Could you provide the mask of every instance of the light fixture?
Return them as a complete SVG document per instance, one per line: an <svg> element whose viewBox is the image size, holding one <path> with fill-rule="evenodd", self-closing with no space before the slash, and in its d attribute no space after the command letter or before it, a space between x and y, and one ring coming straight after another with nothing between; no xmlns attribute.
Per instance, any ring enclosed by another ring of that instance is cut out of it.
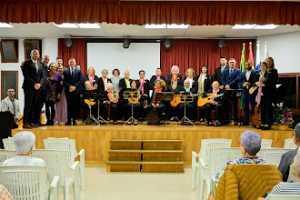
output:
<svg viewBox="0 0 300 200"><path fill-rule="evenodd" d="M97 29L101 28L99 24L97 23L80 23L78 24L79 28L88 29Z"/></svg>
<svg viewBox="0 0 300 200"><path fill-rule="evenodd" d="M168 24L167 27L169 29L187 29L189 26L190 25L184 24Z"/></svg>
<svg viewBox="0 0 300 200"><path fill-rule="evenodd" d="M149 29L164 29L168 26L165 24L146 24L144 27L144 28Z"/></svg>
<svg viewBox="0 0 300 200"><path fill-rule="evenodd" d="M278 25L272 24L268 24L264 25L257 25L253 28L256 29L274 29L278 27Z"/></svg>
<svg viewBox="0 0 300 200"><path fill-rule="evenodd" d="M13 26L11 24L5 23L0 22L0 28L13 28Z"/></svg>
<svg viewBox="0 0 300 200"><path fill-rule="evenodd" d="M59 28L78 28L78 25L73 23L64 23L60 24L55 24L55 26L57 26Z"/></svg>
<svg viewBox="0 0 300 200"><path fill-rule="evenodd" d="M232 29L253 29L255 26L255 24L237 24L233 26Z"/></svg>

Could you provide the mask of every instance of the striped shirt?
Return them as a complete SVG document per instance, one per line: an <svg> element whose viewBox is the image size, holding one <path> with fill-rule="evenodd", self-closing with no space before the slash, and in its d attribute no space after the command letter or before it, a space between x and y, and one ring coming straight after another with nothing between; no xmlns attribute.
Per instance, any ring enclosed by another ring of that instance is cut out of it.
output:
<svg viewBox="0 0 300 200"><path fill-rule="evenodd" d="M274 187L267 197L266 200L269 199L268 197L273 194L276 195L300 195L300 183L297 183L281 182L275 186Z"/></svg>

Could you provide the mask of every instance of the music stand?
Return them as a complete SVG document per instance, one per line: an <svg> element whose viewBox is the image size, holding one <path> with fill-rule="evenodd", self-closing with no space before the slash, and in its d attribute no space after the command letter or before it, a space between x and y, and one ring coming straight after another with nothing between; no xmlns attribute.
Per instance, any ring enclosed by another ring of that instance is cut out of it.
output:
<svg viewBox="0 0 300 200"><path fill-rule="evenodd" d="M88 106L89 110L89 115L87 119L85 121L86 124L94 123L99 124L99 120L95 118L92 114L92 105L93 107L96 103L95 100L98 99L97 91L95 90L86 90L84 93L84 103Z"/></svg>
<svg viewBox="0 0 300 200"><path fill-rule="evenodd" d="M180 119L181 124L186 125L184 124L193 125L195 124L187 117L187 105L188 103L192 103L193 101L193 96L190 96L190 94L182 94L181 99L182 103L183 101L184 107L184 115L181 120Z"/></svg>
<svg viewBox="0 0 300 200"><path fill-rule="evenodd" d="M135 117L134 119L134 107L133 107L136 103L133 102L137 99L138 99L138 90L134 90L130 89L131 90L125 90L123 93L123 98L126 100L128 100L128 104L132 105L131 106L131 115L127 121L125 123L129 124L133 124L138 121Z"/></svg>
<svg viewBox="0 0 300 200"><path fill-rule="evenodd" d="M102 100L103 103L105 103L103 95L99 94L97 100L98 105L97 116L98 114L97 119L100 126L101 122L102 124L107 123L107 120L106 120L101 116L100 111L100 106L101 108L100 104L100 100Z"/></svg>

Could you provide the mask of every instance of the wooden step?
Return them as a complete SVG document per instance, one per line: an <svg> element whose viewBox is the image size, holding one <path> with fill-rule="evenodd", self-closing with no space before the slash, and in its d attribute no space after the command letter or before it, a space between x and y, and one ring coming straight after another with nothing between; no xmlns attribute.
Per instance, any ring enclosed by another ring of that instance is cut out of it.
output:
<svg viewBox="0 0 300 200"><path fill-rule="evenodd" d="M165 162L157 161L159 162L151 161L107 161L107 164L120 164L137 165L184 165L184 162L183 161L169 162Z"/></svg>
<svg viewBox="0 0 300 200"><path fill-rule="evenodd" d="M127 139L112 139L111 142L173 142L177 143L179 142L183 142L183 140L172 139L168 140L164 139L158 140L143 140Z"/></svg>
<svg viewBox="0 0 300 200"><path fill-rule="evenodd" d="M135 150L129 149L122 149L118 150L109 150L109 153L183 153L183 151L181 150L145 150L133 149Z"/></svg>

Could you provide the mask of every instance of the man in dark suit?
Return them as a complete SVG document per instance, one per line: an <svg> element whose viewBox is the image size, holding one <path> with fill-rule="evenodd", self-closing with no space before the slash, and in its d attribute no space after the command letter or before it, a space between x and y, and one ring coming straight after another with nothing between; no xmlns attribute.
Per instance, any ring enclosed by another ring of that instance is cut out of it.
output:
<svg viewBox="0 0 300 200"><path fill-rule="evenodd" d="M232 124L235 124L237 121L237 98L236 94L237 94L236 88L237 90L239 86L240 76L240 71L236 66L236 61L234 58L230 58L229 63L229 68L224 71L225 88L225 92L227 100L230 106L229 115L229 119L230 119Z"/></svg>
<svg viewBox="0 0 300 200"><path fill-rule="evenodd" d="M76 125L76 119L79 112L80 104L80 93L82 90L82 80L83 80L81 72L77 67L75 58L70 58L68 64L69 62L69 66L64 72L64 87L66 95L68 107L68 118L67 125Z"/></svg>
<svg viewBox="0 0 300 200"><path fill-rule="evenodd" d="M41 94L41 85L43 81L46 77L44 77L44 72L42 63L39 61L40 55L38 50L36 49L35 49L31 51L31 59L24 62L21 66L21 68L24 78L23 86L25 103L24 104L24 108L23 127L26 128L31 128L36 126L40 123L39 121L41 110L42 99Z"/></svg>
<svg viewBox="0 0 300 200"><path fill-rule="evenodd" d="M152 90L153 90L156 80L162 80L166 82L166 80L162 75L161 69L160 68L156 68L155 73L156 74L152 76L150 80L150 86Z"/></svg>
<svg viewBox="0 0 300 200"><path fill-rule="evenodd" d="M249 63L246 63L245 67L245 71L241 73L240 82L240 88L244 89L243 90L241 99L242 97L243 99L244 105L243 110L244 108L244 117L243 124L245 125L249 125L249 122L251 114L254 109L255 105L255 95L249 93L249 89L254 86L256 86L256 82L258 81L258 75Z"/></svg>
<svg viewBox="0 0 300 200"><path fill-rule="evenodd" d="M290 172L290 167L294 160L294 156L295 157L300 146L300 123L299 123L295 126L294 131L294 143L296 144L297 148L294 150L289 151L282 155L280 163L278 167L278 168L282 174L284 183L285 182L288 181L289 176Z"/></svg>
<svg viewBox="0 0 300 200"><path fill-rule="evenodd" d="M217 68L216 69L213 76L213 81L218 81L220 84L220 89L224 89L225 84L225 80L224 73L229 67L228 68L227 59L225 57L221 57L220 60L220 66Z"/></svg>

